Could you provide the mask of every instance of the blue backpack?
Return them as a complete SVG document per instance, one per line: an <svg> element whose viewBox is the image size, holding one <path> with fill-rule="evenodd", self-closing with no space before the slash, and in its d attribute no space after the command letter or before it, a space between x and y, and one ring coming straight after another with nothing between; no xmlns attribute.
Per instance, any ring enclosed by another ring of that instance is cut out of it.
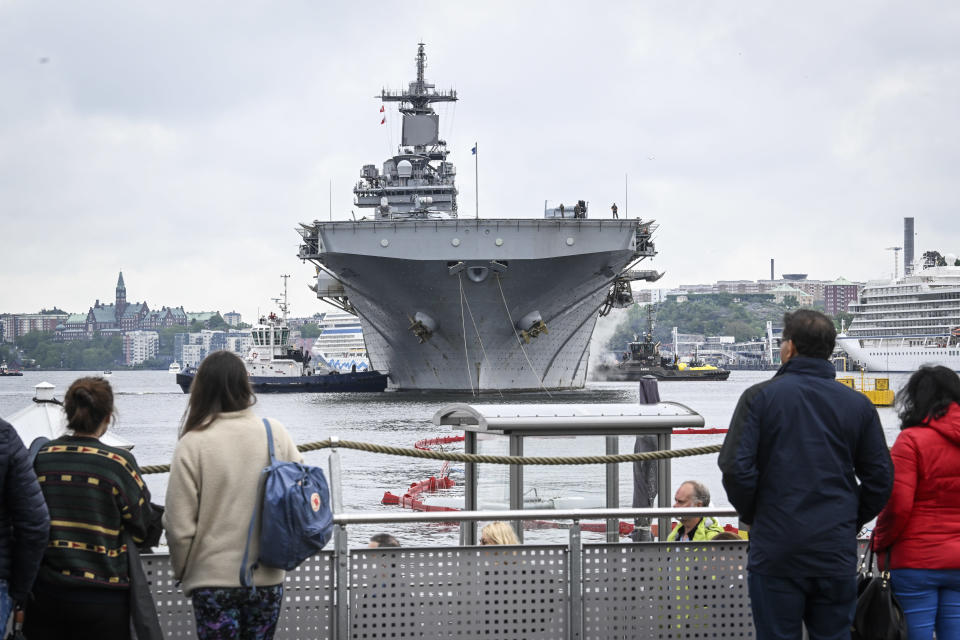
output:
<svg viewBox="0 0 960 640"><path fill-rule="evenodd" d="M255 506L250 522L240 575L241 585L253 587L253 570L259 565L287 570L292 570L324 547L332 535L333 522L328 485L322 469L294 462L276 461L272 432L269 422L263 419L267 434L270 463L262 472L263 489L262 498ZM249 561L250 543L259 511L261 525L259 558L252 566Z"/></svg>

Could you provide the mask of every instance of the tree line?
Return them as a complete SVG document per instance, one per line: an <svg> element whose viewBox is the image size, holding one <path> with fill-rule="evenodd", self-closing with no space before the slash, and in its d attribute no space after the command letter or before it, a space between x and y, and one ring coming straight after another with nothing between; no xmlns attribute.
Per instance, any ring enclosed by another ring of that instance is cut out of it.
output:
<svg viewBox="0 0 960 640"><path fill-rule="evenodd" d="M736 294L691 294L687 301L678 303L674 297L654 307L653 318L654 324L653 339L668 345L672 340L672 328L676 326L681 333L696 334L707 336L733 336L737 342L743 342L762 339L766 333L766 322L781 323L784 313L798 308L796 298L786 297L783 303L776 303L772 294ZM628 308L626 316L617 327L606 347L611 351L622 352L635 335L642 340L648 325L646 306L634 305ZM839 332L841 318L848 326L852 317L847 313L840 313L832 317Z"/></svg>

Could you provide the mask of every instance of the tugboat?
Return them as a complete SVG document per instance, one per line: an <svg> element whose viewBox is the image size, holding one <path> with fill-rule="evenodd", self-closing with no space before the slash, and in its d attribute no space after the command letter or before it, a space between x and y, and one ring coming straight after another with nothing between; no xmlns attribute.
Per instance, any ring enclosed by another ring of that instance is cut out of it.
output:
<svg viewBox="0 0 960 640"><path fill-rule="evenodd" d="M625 352L621 361L614 365L601 365L596 372L596 377L601 380L612 381L634 381L646 376L653 376L659 380L727 380L731 371L705 363L695 354L694 359L689 362L681 362L677 356L663 357L660 352L660 342L654 342L652 333L653 327L652 310L648 305L648 325L643 341L633 341L628 344L629 351Z"/></svg>
<svg viewBox="0 0 960 640"><path fill-rule="evenodd" d="M13 376L21 376L23 375L22 371L9 369L6 361L2 361L4 362L0 362L0 377Z"/></svg>
<svg viewBox="0 0 960 640"><path fill-rule="evenodd" d="M282 313L281 317L272 312L252 328L253 345L244 358L245 363L253 390L258 393L383 392L387 385L387 375L376 371L341 373L331 369L322 361L311 364L312 357L310 353L294 347L290 342L290 331L287 321L288 310L286 281L289 276L282 276L284 280L284 296L282 300L274 298ZM176 374L176 383L188 394L196 372L195 368L187 368Z"/></svg>

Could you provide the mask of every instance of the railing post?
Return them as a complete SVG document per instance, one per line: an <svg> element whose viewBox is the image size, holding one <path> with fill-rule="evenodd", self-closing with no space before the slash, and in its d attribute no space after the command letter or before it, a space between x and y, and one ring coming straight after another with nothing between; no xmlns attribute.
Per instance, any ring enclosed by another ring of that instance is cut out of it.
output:
<svg viewBox="0 0 960 640"><path fill-rule="evenodd" d="M606 464L606 508L619 508L619 465L615 463ZM607 519L606 526L606 541L609 543L615 543L619 542L619 518ZM606 442L606 455L615 455L619 453L619 438L616 436L609 436L605 438Z"/></svg>
<svg viewBox="0 0 960 640"><path fill-rule="evenodd" d="M569 584L568 639L573 640L581 640L583 636L583 587L582 583L583 561L580 524L578 520L574 520L569 530L569 545L568 566Z"/></svg>
<svg viewBox="0 0 960 640"><path fill-rule="evenodd" d="M466 462L465 467L465 511L477 511L477 493L478 475L477 464L473 462ZM465 525L461 521L461 545L471 546L477 543L476 522L470 521ZM477 433L465 429L465 454L477 454Z"/></svg>
<svg viewBox="0 0 960 640"><path fill-rule="evenodd" d="M331 509L334 514L342 511L343 504L342 500L341 463L338 450L339 437L335 436L330 436L330 453L328 461L330 473Z"/></svg>
<svg viewBox="0 0 960 640"><path fill-rule="evenodd" d="M349 550L346 529L343 525L334 525L334 543L333 582L335 591L333 606L333 640L349 640L350 636L349 621ZM341 473L341 463L337 446L340 439L335 436L331 436L331 450L328 461L330 473L331 509L334 514L340 513L343 507Z"/></svg>
<svg viewBox="0 0 960 640"><path fill-rule="evenodd" d="M511 464L509 471L509 501L511 510L520 510L524 509L524 505L523 498L524 494L523 477L523 466L518 464ZM523 456L523 436L510 435L509 438L509 456L514 457ZM523 543L523 534L524 530L523 521L519 520L514 520L513 525L519 542Z"/></svg>
<svg viewBox="0 0 960 640"><path fill-rule="evenodd" d="M333 640L350 640L351 636L350 630L349 591L349 552L346 528L341 525L334 525L334 543L335 589L333 631Z"/></svg>

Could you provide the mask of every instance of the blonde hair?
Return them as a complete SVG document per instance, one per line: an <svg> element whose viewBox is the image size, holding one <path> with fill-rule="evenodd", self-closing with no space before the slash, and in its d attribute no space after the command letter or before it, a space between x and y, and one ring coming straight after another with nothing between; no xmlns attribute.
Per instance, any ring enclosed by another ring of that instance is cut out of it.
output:
<svg viewBox="0 0 960 640"><path fill-rule="evenodd" d="M518 539L512 527L506 523L501 521L496 521L484 526L481 532L481 544L500 545L513 545L520 544Z"/></svg>

